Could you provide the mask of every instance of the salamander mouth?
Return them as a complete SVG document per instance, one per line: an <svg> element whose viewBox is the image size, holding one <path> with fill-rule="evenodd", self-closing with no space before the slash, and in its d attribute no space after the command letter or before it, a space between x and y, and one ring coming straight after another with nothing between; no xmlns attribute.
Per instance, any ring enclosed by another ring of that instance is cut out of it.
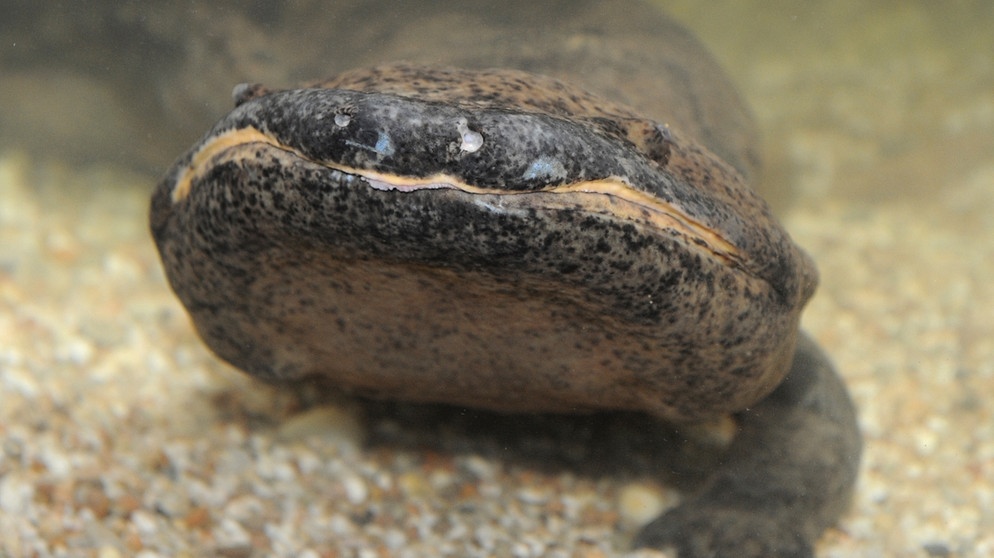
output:
<svg viewBox="0 0 994 558"><path fill-rule="evenodd" d="M633 187L621 177L612 176L563 184L552 184L538 189L516 190L480 187L450 174L438 173L427 176L417 176L353 167L330 161L316 160L295 147L281 142L275 137L252 126L245 126L217 134L199 147L177 174L170 198L174 204L182 203L189 195L197 181L219 163L258 157L261 149L275 149L309 164L359 178L372 189L386 192L407 193L432 190L455 190L466 195L520 201L547 210L565 209L599 215L638 225L665 235L682 237L691 245L729 266L747 271L744 257L739 248L718 231L683 211L679 207ZM502 211L500 204L480 202L488 211Z"/></svg>

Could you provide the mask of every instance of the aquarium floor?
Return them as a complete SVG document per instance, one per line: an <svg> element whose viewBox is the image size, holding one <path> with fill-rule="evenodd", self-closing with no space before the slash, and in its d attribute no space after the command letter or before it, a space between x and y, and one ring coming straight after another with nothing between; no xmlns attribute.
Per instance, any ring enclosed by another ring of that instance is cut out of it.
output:
<svg viewBox="0 0 994 558"><path fill-rule="evenodd" d="M653 513L678 501L676 493L652 478L590 477L565 469L548 472L468 453L423 452L404 443L367 445L367 427L347 400L305 409L296 395L252 381L207 353L165 281L146 224L148 182L144 178L102 167L73 167L7 151L0 160L0 556L462 556L611 556L624 549L626 539ZM805 326L829 352L846 379L859 408L867 449L852 509L819 543L819 556L987 556L994 553L994 423L990 400L994 381L994 221L967 208L993 202L994 167L984 167L952 188L963 209L954 220L951 210L900 203L870 207L825 199L787 211L785 224L819 262L823 286L805 316Z"/></svg>

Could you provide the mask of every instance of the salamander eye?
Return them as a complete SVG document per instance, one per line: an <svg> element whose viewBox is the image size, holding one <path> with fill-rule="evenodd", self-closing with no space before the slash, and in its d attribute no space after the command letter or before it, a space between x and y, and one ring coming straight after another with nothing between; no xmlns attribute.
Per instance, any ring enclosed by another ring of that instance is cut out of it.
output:
<svg viewBox="0 0 994 558"><path fill-rule="evenodd" d="M482 134L469 128L467 120L463 118L458 121L457 125L457 129L461 137L460 150L471 153L477 152L482 146L484 141Z"/></svg>

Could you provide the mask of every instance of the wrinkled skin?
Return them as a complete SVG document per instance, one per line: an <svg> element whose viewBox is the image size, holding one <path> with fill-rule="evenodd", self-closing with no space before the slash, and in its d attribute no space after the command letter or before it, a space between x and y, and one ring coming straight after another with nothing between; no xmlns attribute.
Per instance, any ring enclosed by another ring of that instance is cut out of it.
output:
<svg viewBox="0 0 994 558"><path fill-rule="evenodd" d="M316 376L356 393L400 400L457 404L507 412L641 411L669 421L699 421L735 412L741 426L722 465L701 491L644 528L635 545L678 548L680 556L808 556L818 535L840 515L854 481L861 446L852 406L838 376L816 346L798 331L799 315L817 284L813 263L792 241L748 182L758 176L755 138L737 96L704 51L681 29L655 15L654 50L618 34L615 22L588 5L585 14L601 24L597 54L578 53L567 21L561 42L545 32L542 44L499 61L554 75L564 81L511 70L469 71L439 66L390 65L352 71L301 90L236 89L237 107L176 163L153 195L151 224L171 285L188 309L202 338L218 355L255 376L276 381ZM619 81L590 81L606 60L612 57L627 75Z"/></svg>

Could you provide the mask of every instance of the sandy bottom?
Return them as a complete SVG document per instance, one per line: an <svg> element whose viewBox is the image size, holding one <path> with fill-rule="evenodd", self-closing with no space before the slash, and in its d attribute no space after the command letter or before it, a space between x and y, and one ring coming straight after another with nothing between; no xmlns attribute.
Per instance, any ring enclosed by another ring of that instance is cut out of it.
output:
<svg viewBox="0 0 994 558"><path fill-rule="evenodd" d="M184 312L167 288L145 226L145 198L139 178L96 168L75 171L8 153L0 158L0 398L0 548L11 556L90 555L254 555L339 556L414 555L602 556L624 547L624 537L656 510L675 501L673 492L649 478L586 477L567 470L540 472L500 459L364 444L366 429L348 404L304 408L298 396L252 382L210 356L192 332ZM824 556L987 556L994 550L994 420L987 394L994 393L994 273L994 221L942 223L931 209L912 218L909 206L858 208L840 201L790 211L786 224L819 261L824 286L806 315L805 325L827 349L845 375L859 407L867 444L863 473L851 513L822 540ZM994 165L961 184L956 194L965 205L993 207ZM389 419L374 428L390 430Z"/></svg>

